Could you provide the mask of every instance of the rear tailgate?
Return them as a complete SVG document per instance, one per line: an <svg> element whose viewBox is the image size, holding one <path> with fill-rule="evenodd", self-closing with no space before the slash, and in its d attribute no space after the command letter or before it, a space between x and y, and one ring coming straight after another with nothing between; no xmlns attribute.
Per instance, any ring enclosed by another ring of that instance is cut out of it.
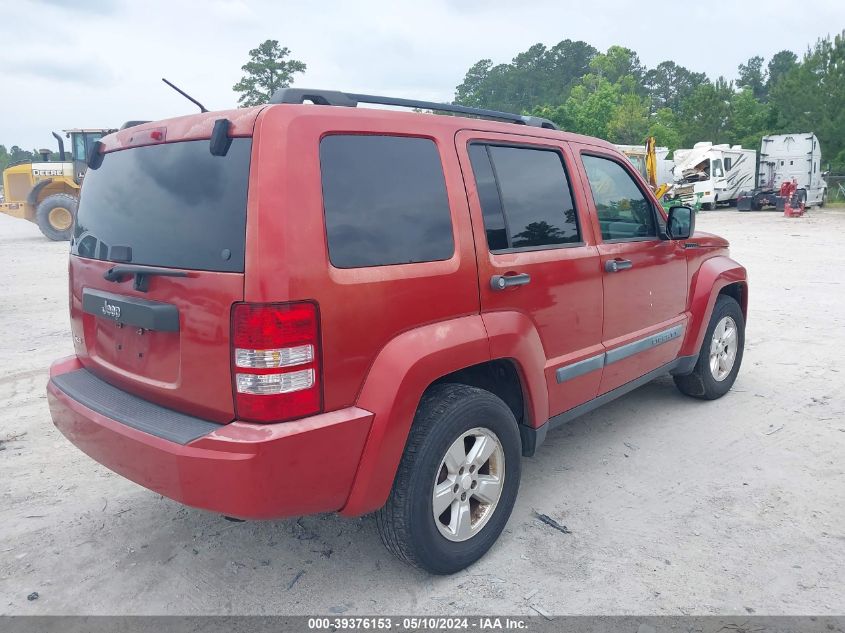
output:
<svg viewBox="0 0 845 633"><path fill-rule="evenodd" d="M243 300L245 238L251 138L235 138L226 156L211 156L207 139L161 143L107 152L100 167L86 173L70 257L71 323L76 353L85 367L103 380L162 406L221 423L234 419L230 359L230 315L233 304Z"/></svg>

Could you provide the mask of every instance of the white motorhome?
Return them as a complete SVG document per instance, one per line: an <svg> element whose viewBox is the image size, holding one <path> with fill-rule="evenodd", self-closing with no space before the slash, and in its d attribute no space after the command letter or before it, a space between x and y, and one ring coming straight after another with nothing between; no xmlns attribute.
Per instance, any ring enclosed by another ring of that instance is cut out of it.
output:
<svg viewBox="0 0 845 633"><path fill-rule="evenodd" d="M675 165L673 173L675 185L672 193L685 204L694 205L699 199L703 209L712 209L717 203L734 202L742 191L752 190L755 186L756 158L756 150L744 149L739 145L719 144L715 145L710 142L698 142L690 149L676 149L673 155Z"/></svg>
<svg viewBox="0 0 845 633"><path fill-rule="evenodd" d="M783 182L795 179L798 187L797 192L807 206L824 205L827 186L822 173L820 143L813 132L763 136L761 147L758 180L760 190L778 192Z"/></svg>

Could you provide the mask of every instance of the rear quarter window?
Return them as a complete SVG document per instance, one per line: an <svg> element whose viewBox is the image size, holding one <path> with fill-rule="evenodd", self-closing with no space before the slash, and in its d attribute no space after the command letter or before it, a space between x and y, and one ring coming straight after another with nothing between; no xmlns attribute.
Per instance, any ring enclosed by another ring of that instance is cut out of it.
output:
<svg viewBox="0 0 845 633"><path fill-rule="evenodd" d="M325 220L329 255L332 265L339 268L366 267L445 260L452 257L454 250L451 217L442 166L437 146L432 140L423 138L373 135L330 135L321 140L320 159Z"/></svg>

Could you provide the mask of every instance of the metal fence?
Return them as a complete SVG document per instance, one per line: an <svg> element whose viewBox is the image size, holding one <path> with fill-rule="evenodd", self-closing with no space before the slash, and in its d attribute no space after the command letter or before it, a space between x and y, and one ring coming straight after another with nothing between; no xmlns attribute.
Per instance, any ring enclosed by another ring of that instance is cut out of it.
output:
<svg viewBox="0 0 845 633"><path fill-rule="evenodd" d="M825 179L827 183L827 198L829 202L845 202L845 174L839 173L835 174L829 174Z"/></svg>

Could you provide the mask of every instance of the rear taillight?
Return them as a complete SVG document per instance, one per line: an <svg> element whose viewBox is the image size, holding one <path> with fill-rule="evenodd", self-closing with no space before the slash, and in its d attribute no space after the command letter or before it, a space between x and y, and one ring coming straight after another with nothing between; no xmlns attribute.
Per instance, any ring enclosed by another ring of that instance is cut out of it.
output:
<svg viewBox="0 0 845 633"><path fill-rule="evenodd" d="M239 419L258 422L278 422L300 418L321 411L321 384L318 313L316 304L308 302L279 304L236 304L232 314L232 367L234 382L236 412Z"/></svg>

